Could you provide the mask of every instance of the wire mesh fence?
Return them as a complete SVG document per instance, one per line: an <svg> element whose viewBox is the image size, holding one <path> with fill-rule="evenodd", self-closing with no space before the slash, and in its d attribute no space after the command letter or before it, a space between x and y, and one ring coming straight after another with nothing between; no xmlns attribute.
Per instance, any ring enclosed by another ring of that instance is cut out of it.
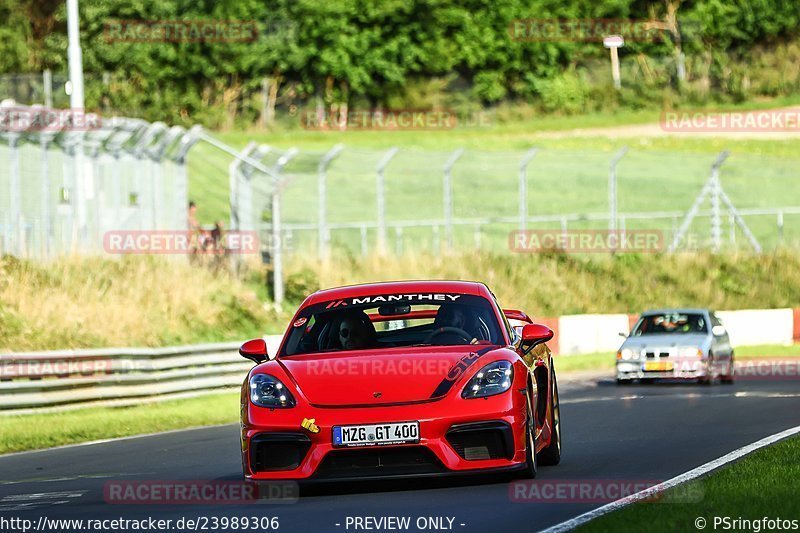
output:
<svg viewBox="0 0 800 533"><path fill-rule="evenodd" d="M800 187L796 187L800 159L733 153L722 162L713 191L692 211L696 198L708 186L716 154L662 152L640 149L620 150L620 146L592 150L538 149L494 152L475 150L430 151L401 148L370 149L333 146L326 150L283 149L251 143L240 152L198 131L117 117L85 131L66 124L59 129L16 128L7 119L0 131L0 242L3 253L43 257L72 252L102 252L104 235L111 230L185 229L188 192L216 213L230 213L230 230L259 230L264 257L273 261L276 253L312 254L321 258L337 250L355 254L481 249L507 253L512 232L519 230L653 230L663 232L665 248L681 233L695 248L744 249L753 247L749 232L763 251L782 246L800 246ZM211 149L191 149L201 139L211 143ZM25 111L34 115L41 110L32 106Z"/></svg>
<svg viewBox="0 0 800 533"><path fill-rule="evenodd" d="M52 110L34 107L6 107L0 108L4 120L0 133L0 252L23 256L44 258L70 253L97 253L103 251L106 232L115 230L185 229L188 182L185 161L187 151L194 142L189 133L182 128L130 119L114 118L89 129L77 123L74 116L55 125L50 121Z"/></svg>
<svg viewBox="0 0 800 533"><path fill-rule="evenodd" d="M800 245L800 187L795 186L800 160L733 153L723 162L718 175L720 193L730 200L731 209L713 193L700 202L691 220L686 220L693 204L710 179L717 154L693 154L636 150L573 150L539 149L522 152L492 152L456 150L443 152L391 148L384 150L351 149L339 146L328 152L296 152L279 172L282 217L281 234L294 253L326 255L334 249L357 255L379 251L393 253L417 250L474 249L508 251L510 234L518 229L656 231L662 233L664 252L687 223L679 250L715 247L714 228L722 235L716 249L743 249L755 247L745 234L752 233L759 250ZM251 201L264 211L249 215L262 232L272 231L271 201L255 189ZM275 169L286 152L262 147L264 160Z"/></svg>

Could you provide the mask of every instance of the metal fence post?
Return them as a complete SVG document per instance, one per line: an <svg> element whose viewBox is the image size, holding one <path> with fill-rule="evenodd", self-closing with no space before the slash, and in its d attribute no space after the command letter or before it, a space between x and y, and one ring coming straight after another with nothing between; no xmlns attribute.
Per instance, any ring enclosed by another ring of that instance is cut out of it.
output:
<svg viewBox="0 0 800 533"><path fill-rule="evenodd" d="M298 149L292 148L279 158L274 169L272 199L272 246L274 303L280 307L284 299L284 284L282 268L282 247L283 249L281 234L281 197L282 189L286 182L281 179L281 173L290 160L298 153Z"/></svg>
<svg viewBox="0 0 800 533"><path fill-rule="evenodd" d="M185 217L188 207L188 176L187 161L189 152L194 145L200 140L198 133L198 126L195 126L181 136L172 153L172 157L177 166L176 171L176 197L175 199L177 212L183 214L183 219L180 225L181 228L187 228L187 221Z"/></svg>
<svg viewBox="0 0 800 533"><path fill-rule="evenodd" d="M614 234L617 229L618 208L617 167L620 161L628 151L628 147L625 146L615 154L610 163L609 172L608 194L609 208L609 233ZM612 252L614 251L617 239L611 239L612 245Z"/></svg>
<svg viewBox="0 0 800 533"><path fill-rule="evenodd" d="M7 224L9 225L6 235L11 238L5 243L7 250L16 255L21 255L23 249L22 236L23 238L22 218L21 175L20 158L19 147L21 135L16 132L9 132L5 135L8 141L9 157L9 171L10 175L9 186L9 215Z"/></svg>
<svg viewBox="0 0 800 533"><path fill-rule="evenodd" d="M84 143L85 148L89 161L85 168L87 176L86 182L91 183L93 189L97 189L100 178L100 168L99 159L101 143L97 138L87 136ZM91 247L101 246L102 231L100 219L102 215L100 207L101 201L101 195L97 194L93 191L90 203L93 222L91 229ZM87 226L87 233L89 229Z"/></svg>
<svg viewBox="0 0 800 533"><path fill-rule="evenodd" d="M722 227L720 212L720 201L721 191L719 175L719 168L728 155L727 151L722 153L712 167L710 180L711 184L711 193L710 197L711 207L711 233L712 249L716 253L721 249Z"/></svg>
<svg viewBox="0 0 800 533"><path fill-rule="evenodd" d="M538 148L532 148L524 155L520 163L519 170L519 182L518 186L519 206L519 230L525 230L527 226L528 208L527 199L528 201L527 186L527 168L529 164L535 156L538 151Z"/></svg>
<svg viewBox="0 0 800 533"><path fill-rule="evenodd" d="M329 238L327 224L327 170L332 161L345 147L340 144L335 146L323 156L318 166L318 254L321 259L326 260L329 255Z"/></svg>
<svg viewBox="0 0 800 533"><path fill-rule="evenodd" d="M719 172L719 168L728 156L730 151L725 150L720 153L711 168L711 175L696 198L683 220L668 249L671 253L675 251L688 230L693 220L697 214L703 201L707 195L717 196L717 203L719 198L718 186ZM712 239L714 235L713 223L712 219ZM719 215L717 210L717 224Z"/></svg>
<svg viewBox="0 0 800 533"><path fill-rule="evenodd" d="M444 196L445 239L446 246L448 250L452 250L454 243L453 224L452 169L458 159L464 154L464 148L459 148L454 152L446 162L444 168L443 182Z"/></svg>
<svg viewBox="0 0 800 533"><path fill-rule="evenodd" d="M51 195L49 169L49 155L50 145L54 137L54 133L48 132L42 132L39 136L41 147L41 167L40 171L41 183L41 187L40 191L41 197L41 231L42 247L41 252L44 259L50 258L51 249L51 215L50 211L51 203Z"/></svg>
<svg viewBox="0 0 800 533"><path fill-rule="evenodd" d="M242 214L243 209L241 201L241 196L242 181L244 177L242 171L242 162L239 158L234 158L229 165L229 194L230 216L230 226L232 230L238 231L242 229ZM251 156L258 146L255 141L250 141L241 153ZM247 228L251 227L252 221L248 221Z"/></svg>
<svg viewBox="0 0 800 533"><path fill-rule="evenodd" d="M377 168L376 196L377 202L378 232L378 250L380 254L386 253L387 239L386 214L385 201L385 178L384 173L386 167L394 156L398 153L400 148L394 147L389 150L379 162Z"/></svg>

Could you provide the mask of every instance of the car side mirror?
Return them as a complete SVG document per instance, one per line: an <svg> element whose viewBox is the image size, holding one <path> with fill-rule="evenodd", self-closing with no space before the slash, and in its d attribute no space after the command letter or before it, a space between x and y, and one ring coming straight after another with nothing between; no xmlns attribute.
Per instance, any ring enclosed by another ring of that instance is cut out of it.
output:
<svg viewBox="0 0 800 533"><path fill-rule="evenodd" d="M252 361L258 364L267 360L268 356L266 343L264 339L256 339L250 340L241 345L239 349L239 354L243 357Z"/></svg>
<svg viewBox="0 0 800 533"><path fill-rule="evenodd" d="M554 335L553 330L548 327L541 324L527 324L522 329L521 338L522 336L522 343L526 350L528 351L539 344L546 342L552 339Z"/></svg>
<svg viewBox="0 0 800 533"><path fill-rule="evenodd" d="M718 337L722 336L726 334L726 330L724 326L720 325L717 325L712 327L712 334L717 337Z"/></svg>
<svg viewBox="0 0 800 533"><path fill-rule="evenodd" d="M619 332L618 334L620 337L627 338L628 336L629 335L623 332Z"/></svg>

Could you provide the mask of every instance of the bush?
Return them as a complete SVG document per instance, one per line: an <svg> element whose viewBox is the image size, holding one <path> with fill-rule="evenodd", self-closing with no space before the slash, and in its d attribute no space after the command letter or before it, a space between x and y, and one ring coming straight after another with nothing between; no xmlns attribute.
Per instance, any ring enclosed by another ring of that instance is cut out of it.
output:
<svg viewBox="0 0 800 533"><path fill-rule="evenodd" d="M537 79L534 83L535 88L540 97L543 108L547 111L554 111L569 114L577 114L586 110L587 102L590 91L584 79L574 69L570 69L550 79Z"/></svg>

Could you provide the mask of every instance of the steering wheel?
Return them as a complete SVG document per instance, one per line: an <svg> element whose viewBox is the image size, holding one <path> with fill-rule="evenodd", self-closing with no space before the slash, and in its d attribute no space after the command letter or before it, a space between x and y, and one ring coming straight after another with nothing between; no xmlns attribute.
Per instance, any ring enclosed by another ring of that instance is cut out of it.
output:
<svg viewBox="0 0 800 533"><path fill-rule="evenodd" d="M429 334L424 341L425 344L433 344L432 340L438 336L445 334L450 334L455 335L462 339L465 344L470 344L473 337L469 333L462 329L455 327L441 327L436 329Z"/></svg>

